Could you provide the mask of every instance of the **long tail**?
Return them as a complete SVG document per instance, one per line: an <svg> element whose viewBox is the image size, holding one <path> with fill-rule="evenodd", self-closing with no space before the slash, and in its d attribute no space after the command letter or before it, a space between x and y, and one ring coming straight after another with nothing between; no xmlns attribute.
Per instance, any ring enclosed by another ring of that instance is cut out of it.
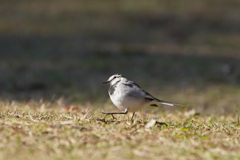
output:
<svg viewBox="0 0 240 160"><path fill-rule="evenodd" d="M170 102L161 100L160 100L156 101L164 105L174 106L174 105L187 106L179 103Z"/></svg>

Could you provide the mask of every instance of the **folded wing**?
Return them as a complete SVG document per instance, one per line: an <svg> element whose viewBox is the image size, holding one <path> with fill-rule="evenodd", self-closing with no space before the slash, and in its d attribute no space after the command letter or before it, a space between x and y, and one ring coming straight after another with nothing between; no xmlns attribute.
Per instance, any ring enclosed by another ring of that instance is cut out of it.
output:
<svg viewBox="0 0 240 160"><path fill-rule="evenodd" d="M152 95L145 91L145 96L144 96L146 100L148 100L149 101L151 106L156 106L156 104L160 104L158 103L165 105L173 106L176 105L185 106L185 105L177 103L171 102L160 100L152 96Z"/></svg>

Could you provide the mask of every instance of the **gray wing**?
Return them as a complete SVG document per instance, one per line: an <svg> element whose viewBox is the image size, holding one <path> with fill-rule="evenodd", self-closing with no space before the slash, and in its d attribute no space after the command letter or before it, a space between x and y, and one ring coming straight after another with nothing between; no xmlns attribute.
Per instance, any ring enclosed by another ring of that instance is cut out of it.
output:
<svg viewBox="0 0 240 160"><path fill-rule="evenodd" d="M146 100L148 101L157 100L159 99L157 99L147 92L142 89L141 88L138 84L132 81L127 80L123 83L122 84L128 88L125 90L129 90L128 95L128 96L136 98L141 98Z"/></svg>
<svg viewBox="0 0 240 160"><path fill-rule="evenodd" d="M132 81L126 80L126 81L122 83L124 89L123 90L128 97L136 99L140 99L144 100L145 96L145 91L141 89L141 87L136 83Z"/></svg>
<svg viewBox="0 0 240 160"><path fill-rule="evenodd" d="M136 83L132 81L126 80L128 81L126 81L122 84L131 88L137 88L141 89L141 87Z"/></svg>
<svg viewBox="0 0 240 160"><path fill-rule="evenodd" d="M178 105L185 106L185 105L177 103L171 102L160 100L154 97L148 93L146 92L145 98L148 100L152 102L156 102L160 103L164 105L175 106L173 105ZM152 106L156 106L156 104L151 104Z"/></svg>
<svg viewBox="0 0 240 160"><path fill-rule="evenodd" d="M178 105L185 106L185 105L177 103L171 102L160 100L154 97L150 94L147 92L143 90L142 91L144 92L144 96L145 100L146 100L152 103L151 106L156 106L158 105L154 103L157 103L155 102L160 103L164 105L168 105L171 106Z"/></svg>
<svg viewBox="0 0 240 160"><path fill-rule="evenodd" d="M155 100L160 101L158 99L154 97L150 94L147 92L143 90L145 94L144 97L145 99L151 101Z"/></svg>
<svg viewBox="0 0 240 160"><path fill-rule="evenodd" d="M138 84L132 81L127 80L122 84L128 87L130 87L130 92L127 93L128 96L134 98L141 99L145 99L147 101L152 103L151 105L153 106L157 106L157 105L153 103L159 103L166 105L172 106L177 105L182 105L182 104L171 102L160 100L156 98L147 92L142 89L141 88Z"/></svg>

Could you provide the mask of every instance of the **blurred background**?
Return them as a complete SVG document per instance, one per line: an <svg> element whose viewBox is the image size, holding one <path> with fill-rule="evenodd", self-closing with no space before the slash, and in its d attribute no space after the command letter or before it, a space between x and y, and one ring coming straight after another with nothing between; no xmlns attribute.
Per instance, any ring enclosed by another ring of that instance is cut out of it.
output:
<svg viewBox="0 0 240 160"><path fill-rule="evenodd" d="M165 0L133 1L124 0L120 1L86 1L72 0L66 1L62 0L54 1L45 0L37 1L24 0L18 1L1 0L0 5L0 99L5 100L27 101L32 100L39 101L40 99L51 100L54 94L54 100L64 97L73 103L82 104L89 103L101 105L107 103L111 104L107 93L108 87L101 84L113 74L120 73L139 84L143 88L160 99L186 104L203 113L234 113L236 108L240 109L240 52L240 0L210 0L192 1L188 0L174 1Z"/></svg>

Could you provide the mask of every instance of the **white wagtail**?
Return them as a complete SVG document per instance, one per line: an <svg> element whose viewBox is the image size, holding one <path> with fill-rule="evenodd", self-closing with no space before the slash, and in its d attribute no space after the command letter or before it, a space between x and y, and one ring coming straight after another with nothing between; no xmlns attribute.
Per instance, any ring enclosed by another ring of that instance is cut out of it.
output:
<svg viewBox="0 0 240 160"><path fill-rule="evenodd" d="M153 106L158 107L158 104L162 104L171 106L178 105L182 105L182 104L170 102L165 101L157 99L147 92L142 89L139 85L134 82L127 79L127 78L120 74L114 74L106 81L101 84L105 84L109 83L110 87L108 91L110 97L112 101L116 107L125 112L111 112L107 113L102 111L103 114L110 115L115 119L116 118L112 115L115 114L126 114L129 112L133 112L131 119L132 122L135 112L147 106Z"/></svg>

